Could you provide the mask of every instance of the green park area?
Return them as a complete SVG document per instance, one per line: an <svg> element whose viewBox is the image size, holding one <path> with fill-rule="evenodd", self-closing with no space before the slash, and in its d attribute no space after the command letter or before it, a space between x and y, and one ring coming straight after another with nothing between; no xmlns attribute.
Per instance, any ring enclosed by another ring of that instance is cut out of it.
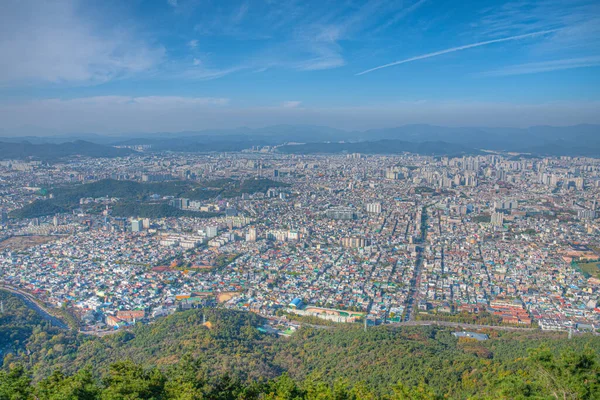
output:
<svg viewBox="0 0 600 400"><path fill-rule="evenodd" d="M587 276L588 276L600 279L600 261L592 261L588 262L582 262L577 264L578 268Z"/></svg>

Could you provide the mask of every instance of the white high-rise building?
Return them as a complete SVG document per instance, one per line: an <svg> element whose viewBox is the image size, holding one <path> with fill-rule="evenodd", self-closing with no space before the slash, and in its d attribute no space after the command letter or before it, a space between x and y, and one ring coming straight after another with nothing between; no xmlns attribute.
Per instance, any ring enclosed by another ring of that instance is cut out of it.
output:
<svg viewBox="0 0 600 400"><path fill-rule="evenodd" d="M140 232L142 229L142 221L137 219L133 219L131 222L131 231L134 232Z"/></svg>
<svg viewBox="0 0 600 400"><path fill-rule="evenodd" d="M366 210L368 213L372 213L377 214L381 213L382 209L381 207L381 203L368 203L366 206Z"/></svg>
<svg viewBox="0 0 600 400"><path fill-rule="evenodd" d="M212 238L217 236L218 234L218 227L216 226L208 226L210 227L206 227L206 235L208 238Z"/></svg>
<svg viewBox="0 0 600 400"><path fill-rule="evenodd" d="M491 224L494 226L502 227L504 220L504 214L499 212L493 212L491 216Z"/></svg>
<svg viewBox="0 0 600 400"><path fill-rule="evenodd" d="M251 228L248 231L247 235L246 233L246 241L249 242L255 242L257 239L257 232L256 228Z"/></svg>

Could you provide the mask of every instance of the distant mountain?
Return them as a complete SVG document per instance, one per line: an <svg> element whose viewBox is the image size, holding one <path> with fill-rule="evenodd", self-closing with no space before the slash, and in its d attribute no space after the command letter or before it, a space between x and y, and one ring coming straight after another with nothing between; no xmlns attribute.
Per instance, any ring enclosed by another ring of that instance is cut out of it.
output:
<svg viewBox="0 0 600 400"><path fill-rule="evenodd" d="M427 155L452 155L475 154L481 153L479 150L465 146L441 141L424 142L416 143L397 140L381 140L377 141L371 141L348 143L310 143L294 145L287 145L277 148L281 152L291 154L332 153L339 153L343 152L352 153L379 154L398 154L406 152Z"/></svg>
<svg viewBox="0 0 600 400"><path fill-rule="evenodd" d="M0 142L0 159L21 159L30 157L43 160L51 160L64 157L78 155L92 157L108 157L108 158L125 156L136 152L132 150L123 148L117 148L79 140L80 141L69 142L57 144L52 143L38 144L33 144L27 141L23 141L18 143Z"/></svg>
<svg viewBox="0 0 600 400"><path fill-rule="evenodd" d="M532 148L539 147L561 140L569 144L569 147L588 143L600 147L600 125L580 125L565 127L537 126L526 128L487 128L483 127L477 128L456 128L427 125L407 125L399 127L385 129L371 130L363 132L363 137L373 140L384 139L393 139L417 142L428 141L444 141L484 149L508 151L524 151Z"/></svg>
<svg viewBox="0 0 600 400"><path fill-rule="evenodd" d="M99 144L128 145L152 145L151 151L209 152L216 151L238 151L254 146L279 145L291 142L307 143L328 142L377 142L383 140L391 140L412 143L435 143L444 142L445 146L456 145L459 153L471 149L480 149L517 152L530 152L539 155L582 155L600 157L600 125L579 125L563 127L539 126L524 128L448 127L420 124L360 131L346 131L323 126L305 125L277 125L260 128L210 129L197 131L142 133L130 133L117 136L102 136L91 133L57 136L27 137L30 143L64 143L75 138ZM6 138L1 140L8 142L21 142L24 138ZM424 148L427 153L437 153L436 144L431 150Z"/></svg>
<svg viewBox="0 0 600 400"><path fill-rule="evenodd" d="M229 137L181 137L169 139L145 139L147 138L132 139L117 143L121 146L146 145L151 145L151 151L163 151L186 152L196 153L213 152L235 152L250 148L254 146L261 146L278 144L278 142L261 140L257 139L253 140L243 137L227 136Z"/></svg>
<svg viewBox="0 0 600 400"><path fill-rule="evenodd" d="M144 145L151 144L155 150L192 151L234 151L230 143L236 143L234 147L246 146L239 149L249 148L258 145L275 145L291 141L306 142L347 140L349 132L327 127L295 125L276 125L258 129L243 128L216 130L189 131L174 133L160 133L141 135L121 141L115 141L114 145ZM197 146L189 147L190 143Z"/></svg>

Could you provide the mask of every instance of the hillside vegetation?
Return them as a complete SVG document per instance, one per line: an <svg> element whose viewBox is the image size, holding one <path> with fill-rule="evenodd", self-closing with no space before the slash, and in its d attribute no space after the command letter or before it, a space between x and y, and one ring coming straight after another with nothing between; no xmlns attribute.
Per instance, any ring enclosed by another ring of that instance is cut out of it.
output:
<svg viewBox="0 0 600 400"><path fill-rule="evenodd" d="M151 200L152 195L187 198L191 200L208 200L218 198L230 198L240 196L245 193L264 193L270 188L287 186L286 184L268 179L252 179L240 180L224 179L209 181L173 181L157 183L142 183L131 181L105 179L85 184L56 188L49 192L54 196L50 199L39 199L11 213L13 218L32 218L50 215L68 211L78 207L81 198L99 198L103 197L118 198L119 202L114 208L116 216L131 217L146 217L157 218L186 216L209 217L214 215L179 210L167 204L165 200Z"/></svg>
<svg viewBox="0 0 600 400"><path fill-rule="evenodd" d="M22 390L25 396L41 398L153 398L157 399L184 398L244 399L249 398L324 399L479 398L555 398L596 399L600 390L600 369L598 363L600 338L595 336L578 336L568 341L563 334L546 334L539 332L490 334L496 336L484 342L458 340L448 330L432 327L376 327L365 332L355 326L337 326L331 329L315 329L303 328L288 338L263 334L257 328L264 322L255 314L217 309L181 311L148 325L138 325L132 329L100 338L80 335L45 326L34 318L25 323L23 334L4 341L4 347L12 349L5 357L4 372L0 374L0 399L28 397L9 397L11 391ZM90 391L89 397L61 397L74 390ZM14 318L2 319L3 324L14 324ZM203 325L203 315L211 323L209 327Z"/></svg>
<svg viewBox="0 0 600 400"><path fill-rule="evenodd" d="M16 159L31 158L49 161L72 156L83 156L99 158L110 158L127 156L135 153L135 151L125 148L119 148L78 140L73 142L68 142L57 144L51 143L35 144L25 141L16 143L12 142L0 142L0 159Z"/></svg>

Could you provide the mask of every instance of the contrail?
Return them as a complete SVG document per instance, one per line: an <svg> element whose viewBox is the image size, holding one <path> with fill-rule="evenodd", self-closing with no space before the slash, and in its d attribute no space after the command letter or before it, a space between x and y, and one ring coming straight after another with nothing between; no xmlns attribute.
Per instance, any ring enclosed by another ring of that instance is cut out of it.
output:
<svg viewBox="0 0 600 400"><path fill-rule="evenodd" d="M369 73L377 70L411 62L454 52L487 45L495 43L517 40L529 37L544 35L555 32L561 29L553 29L551 30L547 30L498 39L481 42L448 49L426 54L394 62L369 69L359 73L355 74L357 76Z"/></svg>

